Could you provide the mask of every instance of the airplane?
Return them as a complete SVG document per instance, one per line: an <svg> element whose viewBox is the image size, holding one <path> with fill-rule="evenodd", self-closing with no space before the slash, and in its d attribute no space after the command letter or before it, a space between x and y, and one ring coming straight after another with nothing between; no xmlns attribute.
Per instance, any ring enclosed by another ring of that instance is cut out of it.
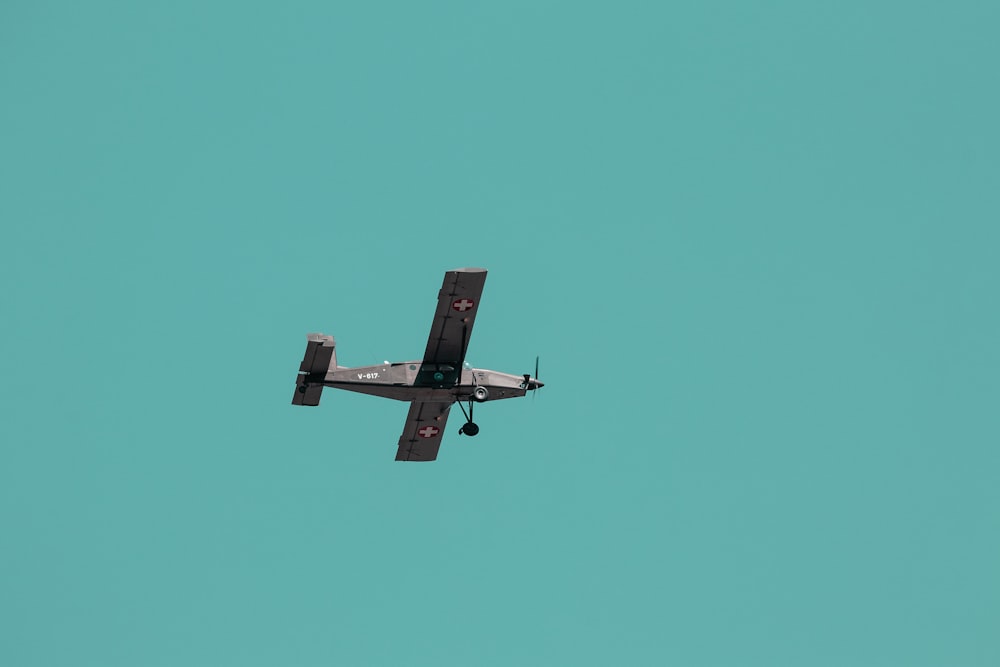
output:
<svg viewBox="0 0 1000 667"><path fill-rule="evenodd" d="M318 406L324 387L340 389L411 402L396 454L396 461L432 461L436 459L452 404L458 403L466 420L458 434L472 437L479 433L479 427L473 420L474 403L521 397L544 386L538 379L538 360L536 356L535 376L525 373L520 375L469 367L465 358L487 273L484 268L459 268L445 273L423 359L350 368L337 365L336 346L333 336L316 333L308 333L306 351L297 376L292 405ZM468 413L463 404L468 403Z"/></svg>

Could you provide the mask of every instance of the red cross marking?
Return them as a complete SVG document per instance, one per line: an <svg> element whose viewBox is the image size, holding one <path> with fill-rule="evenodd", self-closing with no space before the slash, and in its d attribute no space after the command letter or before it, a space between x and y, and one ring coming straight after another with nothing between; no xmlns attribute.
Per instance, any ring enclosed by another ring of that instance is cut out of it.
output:
<svg viewBox="0 0 1000 667"><path fill-rule="evenodd" d="M464 298L453 302L452 307L456 310L463 313L468 310L474 307L475 303L474 301L466 298Z"/></svg>
<svg viewBox="0 0 1000 667"><path fill-rule="evenodd" d="M429 438L433 437L441 431L436 426L428 425L416 431L418 435L423 438Z"/></svg>

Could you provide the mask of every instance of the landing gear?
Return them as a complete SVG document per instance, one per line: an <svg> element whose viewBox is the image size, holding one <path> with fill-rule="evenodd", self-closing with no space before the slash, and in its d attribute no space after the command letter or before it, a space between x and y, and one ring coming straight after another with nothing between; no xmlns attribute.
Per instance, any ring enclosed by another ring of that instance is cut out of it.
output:
<svg viewBox="0 0 1000 667"><path fill-rule="evenodd" d="M461 400L457 402L466 418L466 423L459 430L459 434L474 437L479 433L480 429L478 425L472 421L474 401L482 401L488 399L488 393L484 387L477 387L472 397L468 402L469 410L466 412ZM479 398L481 389L484 395L483 398Z"/></svg>

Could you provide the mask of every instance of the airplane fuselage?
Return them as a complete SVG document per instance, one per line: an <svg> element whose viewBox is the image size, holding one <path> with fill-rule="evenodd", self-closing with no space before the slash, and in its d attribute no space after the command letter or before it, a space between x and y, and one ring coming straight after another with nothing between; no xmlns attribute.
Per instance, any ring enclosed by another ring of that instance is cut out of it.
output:
<svg viewBox="0 0 1000 667"><path fill-rule="evenodd" d="M399 400L450 403L457 401L483 400L475 397L476 388L485 388L488 400L522 397L530 390L539 384L536 379L487 369L463 368L459 372L453 365L437 364L426 364L420 361L409 361L350 368L339 366L328 371L321 381L324 386Z"/></svg>

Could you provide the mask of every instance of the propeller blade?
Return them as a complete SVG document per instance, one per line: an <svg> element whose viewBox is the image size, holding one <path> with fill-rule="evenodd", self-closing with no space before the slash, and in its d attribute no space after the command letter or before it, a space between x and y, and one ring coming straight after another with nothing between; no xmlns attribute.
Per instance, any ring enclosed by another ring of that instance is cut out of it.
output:
<svg viewBox="0 0 1000 667"><path fill-rule="evenodd" d="M539 356L536 355L535 369L534 380L538 381L539 365ZM536 396L540 391L540 387L536 386L532 394L532 402L534 402Z"/></svg>

